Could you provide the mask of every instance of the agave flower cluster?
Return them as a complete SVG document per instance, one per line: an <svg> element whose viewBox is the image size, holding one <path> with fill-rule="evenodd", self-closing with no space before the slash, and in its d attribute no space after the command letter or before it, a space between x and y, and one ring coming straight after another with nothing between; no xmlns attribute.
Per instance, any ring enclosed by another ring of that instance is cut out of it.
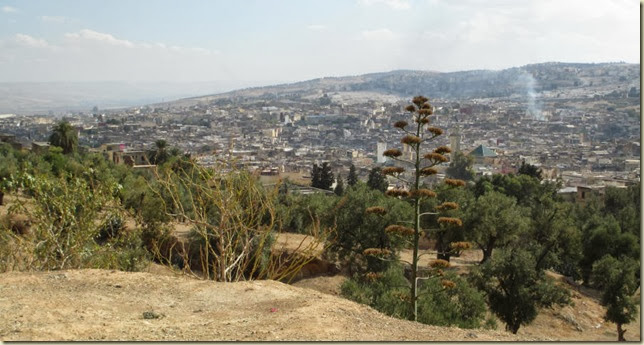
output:
<svg viewBox="0 0 644 345"><path fill-rule="evenodd" d="M420 213L420 203L424 198L436 198L436 192L421 187L422 179L438 174L437 165L450 161L446 154L451 152L450 147L440 146L429 152L423 152L421 148L425 144L432 141L443 134L443 130L437 127L429 126L433 115L433 108L426 97L418 96L413 98L412 103L405 108L411 115L412 123L402 120L394 123L394 127L403 132L400 142L404 145L408 146L412 153L411 159L405 157L400 149L388 149L382 155L402 164L382 169L382 173L398 180L403 187L389 190L384 194L391 197L410 200L415 207L415 216L412 227L393 224L386 227L385 232L390 236L397 236L404 239L412 246L413 252L411 266L410 293L408 299L413 312L413 320L417 320L417 290L414 282L418 276L419 239L428 231L463 226L460 219L447 216L449 211L458 209L458 204L451 202L445 202L435 207L435 212ZM422 215L434 217L438 229L420 229L420 219ZM449 266L448 262L441 260L433 261L431 266L433 270L438 271ZM465 181L445 178L444 183L453 187L460 187L465 185ZM382 256L384 250L379 248L371 248L364 251L364 255ZM383 216L387 210L377 207L368 208L366 213ZM453 248L459 250L467 249L468 245L464 243L460 243ZM442 281L444 288L452 288L454 283L450 281ZM411 174L406 175L406 169L402 166L413 167Z"/></svg>

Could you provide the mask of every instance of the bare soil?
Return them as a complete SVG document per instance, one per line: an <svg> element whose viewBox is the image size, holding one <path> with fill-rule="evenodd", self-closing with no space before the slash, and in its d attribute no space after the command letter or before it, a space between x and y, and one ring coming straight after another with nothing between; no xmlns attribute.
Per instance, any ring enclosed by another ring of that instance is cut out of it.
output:
<svg viewBox="0 0 644 345"><path fill-rule="evenodd" d="M72 340L188 340L192 341L245 340L378 340L385 341L408 340L440 341L463 340L492 341L540 340L545 338L534 336L515 336L503 331L468 330L429 326L385 316L368 307L328 294L306 288L293 286L274 281L259 281L227 283L200 280L178 275L165 275L143 272L131 273L103 270L66 270L68 271L0 274L0 339L5 341Z"/></svg>

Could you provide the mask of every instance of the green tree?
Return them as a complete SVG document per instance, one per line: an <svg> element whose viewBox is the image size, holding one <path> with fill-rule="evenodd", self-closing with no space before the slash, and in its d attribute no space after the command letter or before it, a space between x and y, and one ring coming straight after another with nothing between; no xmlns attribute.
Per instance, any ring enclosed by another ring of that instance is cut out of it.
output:
<svg viewBox="0 0 644 345"><path fill-rule="evenodd" d="M388 224L401 222L411 217L413 213L410 204L394 198L388 198L380 192L372 189L363 184L358 184L357 186L348 190L343 197L338 200L330 211L324 223L330 225L335 224L336 232L336 239L330 249L332 255L337 257L352 273L381 272L390 266L396 258L396 250L401 249L404 242L401 238L392 237L388 236L385 230ZM374 248L380 250L387 251L387 254L380 257L365 255L365 250Z"/></svg>
<svg viewBox="0 0 644 345"><path fill-rule="evenodd" d="M438 259L450 262L452 256L458 256L463 249L469 249L470 244L464 242L469 235L465 233L466 227L456 222L440 222L436 227L436 217L423 217L421 220L421 227L427 231L430 238L434 240ZM440 216L457 219L464 219L465 215L464 211L470 208L474 200L472 193L466 188L454 188L445 184L441 184L434 189L438 197L425 199L421 203L421 214L426 212L429 216L439 210ZM454 246L463 246L467 247L457 248Z"/></svg>
<svg viewBox="0 0 644 345"><path fill-rule="evenodd" d="M446 170L446 175L451 178L459 179L467 181L473 180L475 175L472 169L473 160L471 157L467 156L460 152L455 152L454 158L452 162L450 162L449 166Z"/></svg>
<svg viewBox="0 0 644 345"><path fill-rule="evenodd" d="M382 174L382 169L379 167L373 167L370 171L368 178L367 184L370 188L384 192L388 189L388 183L385 175Z"/></svg>
<svg viewBox="0 0 644 345"><path fill-rule="evenodd" d="M474 204L468 208L466 220L467 227L470 229L469 238L483 251L483 258L481 263L483 263L491 257L492 253L495 248L504 247L510 243L518 240L521 235L525 233L528 228L530 220L524 215L524 211L516 205L516 200L501 193L493 191L478 198Z"/></svg>
<svg viewBox="0 0 644 345"><path fill-rule="evenodd" d="M313 165L311 176L312 176L312 182L311 186L315 188L330 190L334 180L333 174L329 165L326 161L320 167L316 164Z"/></svg>
<svg viewBox="0 0 644 345"><path fill-rule="evenodd" d="M542 180L542 170L539 168L535 166L530 164L526 164L523 160L518 172L519 175L527 175L535 178L539 180Z"/></svg>
<svg viewBox="0 0 644 345"><path fill-rule="evenodd" d="M170 156L168 152L168 144L166 140L160 139L155 141L155 149L152 153L151 157L151 161L153 164L160 165L166 162Z"/></svg>
<svg viewBox="0 0 644 345"><path fill-rule="evenodd" d="M339 174L338 174L336 179L337 183L335 189L334 188L334 193L339 196L342 196L344 193L344 183L341 175Z"/></svg>
<svg viewBox="0 0 644 345"><path fill-rule="evenodd" d="M634 320L637 316L638 312L637 306L638 302L634 295L639 285L639 280L636 275L640 270L640 263L634 259L628 258L619 260L609 255L607 255L593 265L592 274L592 278L594 285L602 291L601 303L607 307L604 319L611 322L615 323L617 327L618 341L625 341L624 335L626 331L622 326Z"/></svg>
<svg viewBox="0 0 644 345"><path fill-rule="evenodd" d="M319 188L320 184L321 171L319 166L315 163L314 163L312 168L311 175L312 183L311 181L311 186L315 188Z"/></svg>
<svg viewBox="0 0 644 345"><path fill-rule="evenodd" d="M419 290L419 304L420 310L417 321L426 324L442 326L455 326L463 328L475 328L480 327L486 311L484 295L471 285L464 279L453 273L448 272L443 276L435 276L428 280L423 280ZM368 305L377 310L388 315L399 318L410 318L410 312L407 301L408 287L409 283L403 274L401 265L393 265L382 273L371 273L361 279L355 277L347 280L341 286L342 295L351 300Z"/></svg>
<svg viewBox="0 0 644 345"><path fill-rule="evenodd" d="M554 284L551 278L547 277L543 270L536 269L536 262L534 256L529 252L519 248L500 249L486 262L474 270L471 278L478 287L486 293L491 310L506 324L506 329L516 334L520 326L529 324L536 318L539 308L548 307L554 304L564 305L570 302L568 291Z"/></svg>
<svg viewBox="0 0 644 345"><path fill-rule="evenodd" d="M358 182L358 177L357 175L355 166L352 164L351 164L349 172L347 179L347 184L352 187L355 186Z"/></svg>
<svg viewBox="0 0 644 345"><path fill-rule="evenodd" d="M65 121L61 121L54 127L50 136L49 140L51 145L63 148L63 154L68 154L73 152L76 150L78 143L78 135L77 131L69 122Z"/></svg>
<svg viewBox="0 0 644 345"><path fill-rule="evenodd" d="M605 256L609 255L620 260L625 260L628 258L636 259L640 257L640 249L639 238L632 234L627 232L622 232L617 221L611 215L605 216L595 215L588 220L583 232L583 255L579 264L581 271L582 278L586 284L592 284L591 279L593 264Z"/></svg>
<svg viewBox="0 0 644 345"><path fill-rule="evenodd" d="M329 162L324 162L321 167L320 172L320 184L318 188L324 189L327 190L331 190L331 186L333 185L334 180L334 176L328 163Z"/></svg>

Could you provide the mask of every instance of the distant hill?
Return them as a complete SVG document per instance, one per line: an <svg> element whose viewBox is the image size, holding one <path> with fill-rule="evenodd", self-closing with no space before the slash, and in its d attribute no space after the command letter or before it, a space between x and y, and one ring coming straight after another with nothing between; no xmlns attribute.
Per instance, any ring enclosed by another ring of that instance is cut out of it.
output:
<svg viewBox="0 0 644 345"><path fill-rule="evenodd" d="M385 95L393 95L407 98L419 94L428 95L432 98L459 99L506 97L515 94L584 87L639 86L640 64L600 63L595 64L550 62L550 63L535 64L495 71L491 70L478 70L444 73L438 72L403 70L354 76L322 78L287 84L245 89L219 94L190 98L166 104L185 105L195 102L206 102L220 98L235 97L250 97L269 98L279 96L287 96L304 97L320 93L373 92Z"/></svg>
<svg viewBox="0 0 644 345"><path fill-rule="evenodd" d="M477 70L445 73L430 71L401 70L353 76L321 78L293 83L261 87L254 87L223 93L214 93L251 85L247 82L154 83L98 82L76 83L0 83L0 113L16 113L20 114L74 111L90 111L96 104L100 109L119 108L151 104L159 106L183 106L232 97L271 99L277 97L318 97L323 93L365 93L368 97L386 95L407 98L420 94L427 95L431 98L460 99L504 97L548 90L559 90L582 87L607 88L640 86L640 64L602 63L592 64L551 62L499 70ZM190 97L199 94L207 96Z"/></svg>
<svg viewBox="0 0 644 345"><path fill-rule="evenodd" d="M224 82L124 82L110 81L108 82L0 82L0 113L35 114L46 114L51 111L56 113L74 111L88 112L96 105L100 109L121 108L161 102L202 94L227 91L236 88L252 85L247 82L230 83Z"/></svg>

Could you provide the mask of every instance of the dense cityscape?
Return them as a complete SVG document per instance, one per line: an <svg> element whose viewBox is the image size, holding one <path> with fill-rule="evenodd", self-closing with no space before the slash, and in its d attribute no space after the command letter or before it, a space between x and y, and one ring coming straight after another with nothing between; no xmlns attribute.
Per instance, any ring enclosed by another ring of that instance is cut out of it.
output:
<svg viewBox="0 0 644 345"><path fill-rule="evenodd" d="M313 164L329 162L333 172L346 177L352 164L357 167L359 176L365 178L372 167L394 164L381 154L388 148L402 147L392 123L407 116L404 108L408 100L398 94L339 91L337 87L326 85L311 90L265 93L255 90L232 93L118 110L101 111L97 107L87 112L62 114L62 118L72 123L78 130L80 144L89 150L102 152L116 163L145 167L150 164L146 153L153 151L156 141L160 139L197 159L202 165L211 165L214 161L233 157L251 171L264 175L289 177L306 185ZM517 90L506 97L474 97L466 99L430 98L435 110L432 124L447 131L437 144L449 145L473 158L473 169L478 176L485 175L515 173L522 162L541 168L544 178L563 181L562 193L581 195L586 192L600 193L604 186L626 186L640 179L640 116L639 65L617 64L599 65L545 64L534 68L542 68L542 74L560 73L559 78L571 82L553 90L541 85L540 90ZM60 118L49 116L6 114L0 116L1 139L29 149L46 145L52 127ZM450 163L442 163L443 170Z"/></svg>

